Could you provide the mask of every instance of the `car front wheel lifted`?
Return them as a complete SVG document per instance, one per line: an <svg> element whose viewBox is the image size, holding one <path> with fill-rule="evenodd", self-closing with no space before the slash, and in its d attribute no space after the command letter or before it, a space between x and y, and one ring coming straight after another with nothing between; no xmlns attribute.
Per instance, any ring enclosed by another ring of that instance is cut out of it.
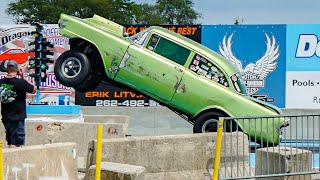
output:
<svg viewBox="0 0 320 180"><path fill-rule="evenodd" d="M60 55L56 61L54 67L54 72L57 79L60 83L66 86L70 87L74 87L80 84L86 80L89 77L90 73L90 63L86 55L80 52L76 51L69 50Z"/></svg>

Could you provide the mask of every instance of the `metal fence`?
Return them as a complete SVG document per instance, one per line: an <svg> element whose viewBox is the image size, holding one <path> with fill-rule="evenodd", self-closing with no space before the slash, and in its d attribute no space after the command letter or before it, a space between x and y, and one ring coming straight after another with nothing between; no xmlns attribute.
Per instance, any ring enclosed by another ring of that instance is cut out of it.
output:
<svg viewBox="0 0 320 180"><path fill-rule="evenodd" d="M218 130L215 154L214 171L212 179L240 179L265 178L276 179L285 176L297 176L297 178L320 179L320 175L311 175L319 173L319 167L320 161L319 157L320 141L320 115L304 115L300 116L277 116L255 117L220 118L218 124Z"/></svg>

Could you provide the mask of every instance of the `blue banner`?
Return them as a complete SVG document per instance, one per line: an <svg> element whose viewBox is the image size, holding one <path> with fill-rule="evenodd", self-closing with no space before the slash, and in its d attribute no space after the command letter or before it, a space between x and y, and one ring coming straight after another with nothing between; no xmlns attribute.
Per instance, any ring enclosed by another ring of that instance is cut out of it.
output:
<svg viewBox="0 0 320 180"><path fill-rule="evenodd" d="M320 24L306 24L304 25L287 25L287 71L320 71L320 48L319 44L320 38Z"/></svg>
<svg viewBox="0 0 320 180"><path fill-rule="evenodd" d="M320 36L320 24L300 24L298 25L287 25L287 57L286 90L286 108L320 108L320 90L319 92L320 84L320 48L319 44Z"/></svg>
<svg viewBox="0 0 320 180"><path fill-rule="evenodd" d="M235 64L238 68L242 75L248 91L251 96L265 101L275 105L281 108L285 107L285 95L286 57L286 25L204 25L202 31L202 44L210 48L219 53Z"/></svg>

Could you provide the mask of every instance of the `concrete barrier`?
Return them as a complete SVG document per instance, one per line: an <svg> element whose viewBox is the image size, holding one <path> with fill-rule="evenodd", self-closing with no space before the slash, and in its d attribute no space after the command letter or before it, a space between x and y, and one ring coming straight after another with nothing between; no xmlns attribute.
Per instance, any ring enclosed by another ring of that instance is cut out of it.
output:
<svg viewBox="0 0 320 180"><path fill-rule="evenodd" d="M300 149L294 148L282 147L278 147L268 148L257 149L255 156L256 162L255 175L281 174L286 174L284 173L292 174L300 172L312 172L312 152L307 150ZM311 180L311 174L306 175L298 175L290 176L276 177L266 178L264 179L277 180L292 180L296 179L303 180Z"/></svg>
<svg viewBox="0 0 320 180"><path fill-rule="evenodd" d="M144 180L145 167L137 166L132 165L115 163L111 162L102 162L101 165L101 180ZM86 179L89 180L95 180L95 174L96 166L94 165L89 168L88 174Z"/></svg>
<svg viewBox="0 0 320 180"><path fill-rule="evenodd" d="M146 173L158 173L175 172L192 171L207 170L213 162L212 159L214 155L216 135L216 133L207 133L203 134L177 135L142 137L133 137L113 139L104 139L102 147L102 161L106 161L132 165L141 166L146 168ZM241 133L236 133L228 134L226 142L234 142L232 145L228 143L222 144L222 148L227 149L226 153L223 153L224 157L221 157L221 162L230 160L231 155L233 160L239 159L237 160L244 162L248 162L249 158L249 142L244 140L246 136ZM89 149L87 168L95 164L95 143L93 140L89 145L88 149ZM232 146L236 146L237 144L240 150L242 146L244 150L243 154L237 157ZM202 173L197 175L203 179L204 174Z"/></svg>
<svg viewBox="0 0 320 180"><path fill-rule="evenodd" d="M44 180L55 179L72 180L77 179L76 151L76 143L59 143L57 144L40 145L32 146L28 146L20 148L13 148L3 149L3 164L4 180L21 179L35 179Z"/></svg>
<svg viewBox="0 0 320 180"><path fill-rule="evenodd" d="M128 133L131 135L136 136L164 135L185 134L193 134L193 126L189 123L166 107L106 107L86 106L82 106L81 109L84 115L124 115L130 117L130 121ZM284 115L294 115L315 114L319 114L319 109L290 109L282 108ZM318 126L320 121L316 121L314 126ZM306 129L313 128L310 122L310 127L305 126ZM291 136L295 136L294 134Z"/></svg>
<svg viewBox="0 0 320 180"><path fill-rule="evenodd" d="M120 115L129 116L130 120L128 133L133 136L141 136L164 135L187 134L193 134L193 126L189 123L173 112L165 107L100 107L86 106L82 106L81 109L84 115Z"/></svg>
<svg viewBox="0 0 320 180"><path fill-rule="evenodd" d="M126 134L127 136L128 132L129 120L129 116L117 115L83 115L84 121L86 123L114 123L123 124L123 130Z"/></svg>
<svg viewBox="0 0 320 180"><path fill-rule="evenodd" d="M78 144L77 148L78 156L78 168L85 168L86 163L87 149L89 141L96 138L96 132L98 124L103 124L103 137L104 139L125 137L128 133L128 129L129 117L125 116L85 116L79 119L78 116L70 115L36 115L28 115L26 122L26 146L34 145L55 143L68 142L74 142ZM4 144L6 143L5 138L5 132L2 122L0 128L0 137ZM4 145L4 149L8 146Z"/></svg>
<svg viewBox="0 0 320 180"><path fill-rule="evenodd" d="M77 150L78 168L85 168L86 162L87 150L88 144L91 140L96 138L96 132L98 124L103 124L103 138L107 139L112 138L118 138L125 137L127 132L124 132L124 125L117 123L88 123L56 122L26 121L26 145L33 145L66 142L74 142L78 144Z"/></svg>

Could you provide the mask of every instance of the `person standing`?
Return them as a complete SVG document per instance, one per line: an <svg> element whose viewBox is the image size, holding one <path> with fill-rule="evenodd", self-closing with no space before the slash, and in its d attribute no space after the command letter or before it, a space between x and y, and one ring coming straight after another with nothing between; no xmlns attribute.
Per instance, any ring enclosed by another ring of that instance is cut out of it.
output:
<svg viewBox="0 0 320 180"><path fill-rule="evenodd" d="M24 79L22 71L20 70L16 61L14 60L8 60L6 70L8 75L4 78L0 79L0 91L1 109L2 121L5 128L6 134L6 140L9 148L17 147L21 146L25 144L25 120L27 116L26 111L26 93L30 93L34 94L37 88ZM19 75L20 79L16 77Z"/></svg>

